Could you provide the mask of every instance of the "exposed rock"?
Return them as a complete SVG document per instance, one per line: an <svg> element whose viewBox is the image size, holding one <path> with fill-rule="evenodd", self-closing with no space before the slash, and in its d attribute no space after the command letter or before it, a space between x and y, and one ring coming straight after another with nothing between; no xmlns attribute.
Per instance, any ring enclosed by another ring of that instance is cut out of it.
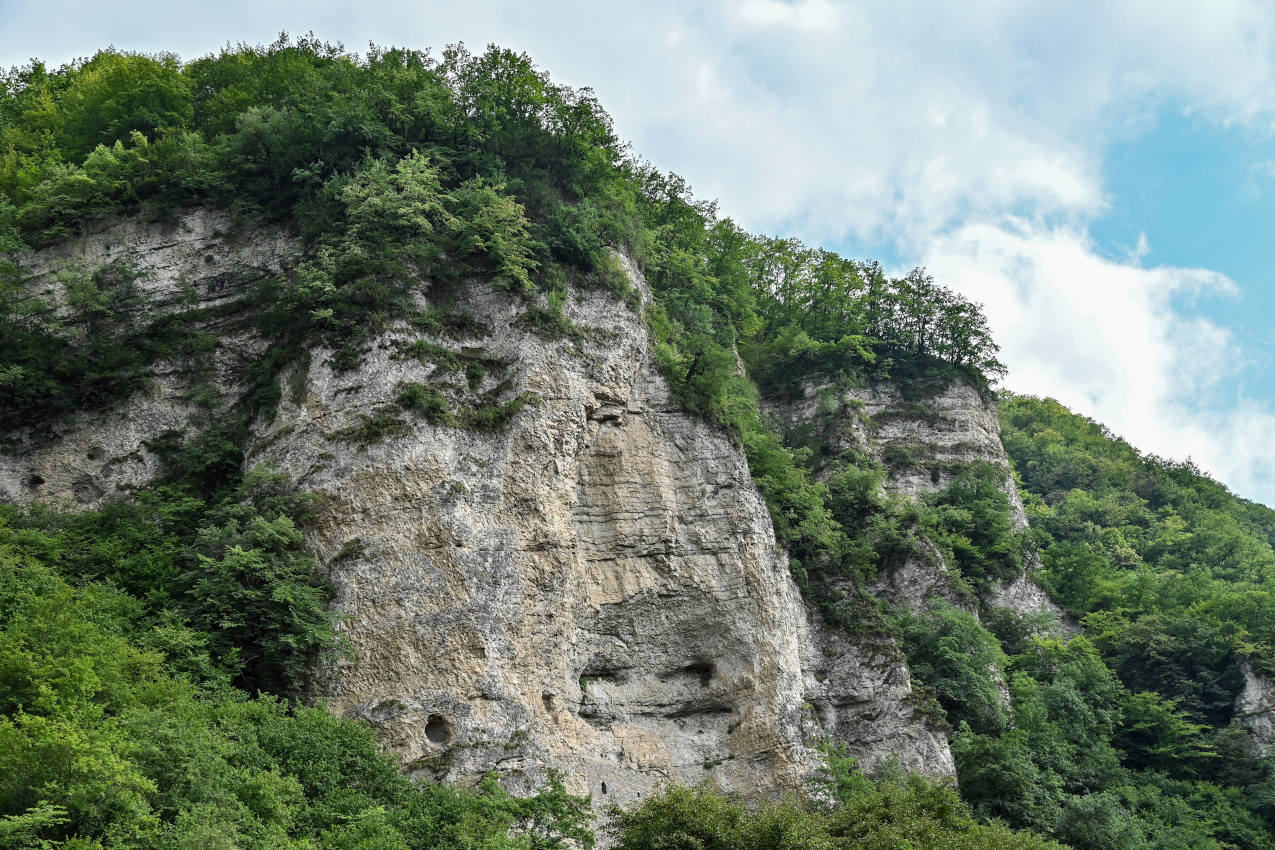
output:
<svg viewBox="0 0 1275 850"><path fill-rule="evenodd" d="M255 425L248 448L250 464L268 461L326 500L307 540L336 587L353 658L320 671L313 691L338 712L372 722L388 749L416 776L466 781L496 769L514 789L527 790L559 768L571 789L610 803L634 799L669 777L755 796L794 791L818 764L817 739L829 734L869 765L886 758L934 776L954 773L946 737L913 708L908 668L891 642L833 634L807 613L740 449L721 432L682 413L657 372L641 317L608 295L585 293L568 305L569 317L588 332L579 339L544 338L527 326L519 300L473 285L457 305L484 326L473 338L431 341L490 365L474 388L402 350L420 337L405 325L376 338L355 370L335 372L324 349L312 350L307 368L290 370L274 420ZM92 505L119 488L144 482L157 470L145 442L195 414L181 399L182 377L161 373L154 392L104 416L84 416L59 426L56 434L0 458L0 488L9 500L64 497ZM181 300L167 292L193 279L182 265L225 256L205 226L182 233L128 224L96 235L79 250L88 264L115 257L105 246L127 241L136 267L156 269L151 295L162 304ZM458 411L523 397L532 401L505 424L483 431L435 423L393 404L403 381L439 387ZM260 352L260 340L229 337L218 352L218 374L228 399L236 389L233 364ZM269 269L292 249L274 233L235 236L242 255ZM392 424L381 441L357 435L375 417ZM139 456L135 469L117 459Z"/></svg>
<svg viewBox="0 0 1275 850"><path fill-rule="evenodd" d="M990 585L984 592L982 600L986 606L1008 610L1020 616L1038 615L1043 612L1052 618L1057 625L1067 631L1078 631L1078 626L1051 600L1046 592L1030 578L1030 573L1016 577L1013 581Z"/></svg>
<svg viewBox="0 0 1275 850"><path fill-rule="evenodd" d="M61 295L68 277L116 264L131 270L130 277L144 297L148 317L167 312L224 305L236 299L249 281L275 272L298 251L295 241L278 228L238 226L226 212L197 208L177 213L163 220L149 221L138 218L109 218L95 222L78 235L30 255L22 263L29 277L26 289L32 297L49 299L54 303L65 303Z"/></svg>
<svg viewBox="0 0 1275 850"><path fill-rule="evenodd" d="M115 262L130 266L129 285L136 289L141 322L178 312L189 313L191 330L209 331L219 342L199 364L165 361L155 363L149 389L114 409L86 411L66 419L7 435L0 456L0 501L67 499L89 507L149 482L159 471L159 458L147 444L162 434L222 416L242 386L244 371L265 349L265 342L231 320L233 303L243 296L248 282L278 270L296 249L278 230L236 228L226 214L194 209L167 221L116 220L29 256L25 261L31 295L57 305L66 303L65 292L70 280ZM195 403L191 391L196 381L203 382L218 400L210 410Z"/></svg>
<svg viewBox="0 0 1275 850"><path fill-rule="evenodd" d="M803 649L808 703L806 735L808 740L826 739L849 743L849 751L867 765L892 761L903 769L935 776L955 776L955 765L946 735L937 734L922 714L914 697L909 673L899 648L893 641L867 638L851 644L841 634L816 626Z"/></svg>
<svg viewBox="0 0 1275 850"><path fill-rule="evenodd" d="M1275 747L1275 683L1265 675L1255 670L1247 660L1241 660L1240 667L1244 682L1243 688L1236 700L1234 708L1234 720L1249 730L1261 755L1269 755Z"/></svg>
<svg viewBox="0 0 1275 850"><path fill-rule="evenodd" d="M519 328L517 305L505 296L475 288L461 308L491 324L481 341L485 354L512 363L508 393L531 392L539 399L503 431L482 434L415 421L410 435L360 451L337 448L321 439L392 396L399 381L430 379L429 367L395 358L392 338L371 351L357 373L339 377L316 358L302 405L285 405L261 438L272 445L262 452L307 487L330 497L313 542L327 563L357 534L364 554L330 567L358 663L326 671L319 688L336 710L372 720L410 770L431 777L466 780L494 767L538 783L547 767L563 768L572 786L624 803L671 776L690 783L708 778L719 787L753 796L794 790L816 763L802 706L823 706L829 726L866 734L849 744L869 762L887 755L930 773L952 773L946 742L902 702L911 689L900 658L813 633L742 454L722 433L683 414L657 373L639 316L607 296L591 295L572 304L570 319L594 333L579 349L567 340L544 340ZM841 654L822 677L807 666L821 656L815 640ZM430 739L429 718L443 718L450 733L446 742Z"/></svg>
<svg viewBox="0 0 1275 850"><path fill-rule="evenodd" d="M887 470L884 493L916 499L945 490L965 466L983 462L1004 470L1004 490L1009 498L1012 522L1019 531L1029 525L1002 442L994 398L965 382L955 381L938 386L931 394L906 395L899 386L887 383L855 388L836 388L807 383L801 398L772 401L767 407L772 416L787 428L813 428L829 454L853 451L879 460ZM920 610L937 598L974 612L974 602L959 592L940 552L930 544L927 556L913 557L875 581L871 591L901 607ZM1046 611L1060 624L1065 623L1065 615L1030 578L1039 565L1038 555L1030 550L1024 575L987 589L982 600L985 605L1008 608L1021 615Z"/></svg>
<svg viewBox="0 0 1275 850"><path fill-rule="evenodd" d="M974 614L974 604L967 594L962 593L945 561L943 554L932 541L923 538L918 542L924 554L910 556L895 568L881 572L869 586L871 593L904 610L926 610L938 599Z"/></svg>

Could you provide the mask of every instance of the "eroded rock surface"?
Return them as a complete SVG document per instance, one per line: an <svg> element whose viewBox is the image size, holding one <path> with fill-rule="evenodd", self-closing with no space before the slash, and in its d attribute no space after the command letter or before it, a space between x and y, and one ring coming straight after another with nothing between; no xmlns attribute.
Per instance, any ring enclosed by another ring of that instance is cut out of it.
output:
<svg viewBox="0 0 1275 850"><path fill-rule="evenodd" d="M0 450L0 501L69 499L88 507L147 483L159 472L159 458L149 444L159 435L223 417L242 386L244 373L267 345L239 322L233 308L254 280L277 271L297 250L293 242L276 229L236 227L227 214L196 209L157 223L128 219L100 223L83 234L24 258L31 297L65 306L67 287L98 270L117 264L135 296L137 322L144 323L168 314L185 313L189 330L206 332L216 343L194 363L184 359L154 363L149 390L112 409L87 411L63 420L5 435ZM193 391L201 384L212 404L198 404Z"/></svg>
<svg viewBox="0 0 1275 850"><path fill-rule="evenodd" d="M1239 665L1244 681L1243 688L1236 701L1234 708L1235 721L1249 730L1258 749L1264 755L1269 755L1275 747L1275 682L1252 667L1246 660Z"/></svg>
<svg viewBox="0 0 1275 850"><path fill-rule="evenodd" d="M1012 522L1019 531L1029 524L1000 437L1000 428L994 399L965 382L953 381L927 392L905 394L899 386L887 383L855 388L837 388L807 384L800 398L771 401L768 410L783 427L810 429L831 455L852 451L881 461L888 473L883 485L885 493L916 499L947 489L963 468L982 462L1004 471L1003 488L1009 498ZM873 583L871 591L899 606L912 609L926 608L935 597L974 612L974 601L959 593L940 552L932 547L926 555L909 559ZM1024 574L1007 583L987 588L982 604L1009 609L1022 616L1047 612L1058 625L1065 625L1065 615L1030 578L1039 565L1038 555L1030 550Z"/></svg>

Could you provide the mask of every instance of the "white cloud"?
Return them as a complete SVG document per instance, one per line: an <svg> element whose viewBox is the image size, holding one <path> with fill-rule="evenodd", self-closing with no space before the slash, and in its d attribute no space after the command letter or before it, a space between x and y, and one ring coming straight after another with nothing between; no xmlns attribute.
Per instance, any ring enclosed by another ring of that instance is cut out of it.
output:
<svg viewBox="0 0 1275 850"><path fill-rule="evenodd" d="M1053 396L1077 410L1094 416L1147 451L1180 459L1188 455L1220 474L1234 474L1233 459L1210 433L1217 421L1206 409L1217 382L1235 371L1241 355L1229 331L1205 320L1184 316L1175 309L1176 297L1201 293L1234 293L1234 284L1221 274L1202 269L1142 266L1133 258L1121 262L1100 257L1083 228L1046 227L1019 220L967 225L933 240L923 259L930 269L943 269L947 282L983 303L1011 373L1007 385L1013 390Z"/></svg>
<svg viewBox="0 0 1275 850"><path fill-rule="evenodd" d="M837 30L842 22L842 11L827 0L801 0L797 2L781 2L777 0L747 0L739 6L738 12L741 19L754 27L781 26L801 30L826 33Z"/></svg>
<svg viewBox="0 0 1275 850"><path fill-rule="evenodd" d="M1065 4L1011 0L837 2L833 0L712 0L697 4L660 0L636 5L508 0L364 3L310 2L193 4L124 0L96 13L68 0L2 1L6 7L0 54L10 64L37 53L59 61L114 41L119 47L200 54L227 41L269 41L280 28L363 45L367 40L416 46L495 42L528 52L562 82L593 86L636 151L685 177L750 229L795 233L814 243L871 246L927 265L935 276L986 302L1018 388L1052 394L1110 425L1139 446L1177 458L1190 455L1243 492L1275 503L1275 469L1268 439L1275 417L1258 401L1223 397L1244 354L1227 330L1190 317L1180 296L1194 290L1224 291L1229 282L1206 270L1151 267L1144 239L1120 261L1100 256L1085 229L1107 207L1102 158L1111 142L1147 131L1167 108L1269 132L1275 112L1275 5L1261 0L1138 0Z"/></svg>
<svg viewBox="0 0 1275 850"><path fill-rule="evenodd" d="M1015 391L1054 397L1074 410L1094 417L1144 451L1181 461L1189 457L1242 495L1274 503L1275 414L1268 403L1225 394L1225 388L1246 358L1229 330L1176 309L1183 295L1236 293L1234 282L1206 268L1142 267L1143 239L1137 253L1121 261L1101 258L1083 228L1048 227L1018 220L963 226L932 241L922 259L930 269L941 269L950 284L983 303L1011 373L1006 386Z"/></svg>

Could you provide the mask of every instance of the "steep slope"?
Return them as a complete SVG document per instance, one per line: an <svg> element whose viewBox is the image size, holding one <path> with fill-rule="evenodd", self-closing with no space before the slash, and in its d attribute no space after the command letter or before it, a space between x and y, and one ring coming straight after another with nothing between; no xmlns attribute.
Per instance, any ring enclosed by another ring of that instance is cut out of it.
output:
<svg viewBox="0 0 1275 850"><path fill-rule="evenodd" d="M271 462L305 488L326 497L308 540L334 584L352 650L349 661L321 671L313 690L341 714L368 719L409 771L431 778L470 779L496 768L518 787L537 786L547 769L563 769L571 787L623 803L671 776L756 796L794 789L818 763L817 739L828 734L870 764L885 757L934 776L954 772L946 740L911 706L908 670L887 639L850 639L825 629L805 610L741 452L721 431L681 412L657 371L641 317L611 295L584 293L568 305L576 332L555 337L530 323L523 300L471 285L447 309L469 318L464 330L425 338L405 323L371 341L357 369L338 372L322 348L285 373L282 399L271 420L253 423L247 463ZM192 212L176 226L122 223L32 259L31 269L46 276L71 253L91 267L116 258L123 244L153 310L216 307L190 316L221 340L203 363L161 363L150 392L104 414L83 414L44 434L29 434L0 459L0 490L8 500L71 499L88 505L149 479L161 465L150 442L163 433L222 419L245 388L243 371L266 344L235 322L235 285L286 260L293 247L274 231L238 230L212 214ZM408 384L445 401L448 420L394 404ZM190 402L194 384L216 388L215 407ZM457 363L481 365L456 380Z"/></svg>

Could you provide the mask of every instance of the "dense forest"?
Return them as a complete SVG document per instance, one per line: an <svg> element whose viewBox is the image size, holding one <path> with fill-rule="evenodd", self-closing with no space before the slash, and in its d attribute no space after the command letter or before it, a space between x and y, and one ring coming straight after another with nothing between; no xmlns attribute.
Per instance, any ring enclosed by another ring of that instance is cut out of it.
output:
<svg viewBox="0 0 1275 850"><path fill-rule="evenodd" d="M469 285L495 286L523 300L529 321L547 336L578 333L563 310L572 289L607 289L644 313L661 369L683 407L720 427L742 446L800 587L831 622L900 639L937 720L951 727L960 789L885 770L870 778L830 745L825 773L805 797L753 808L705 789L671 788L610 820L610 837L622 848L1047 848L1266 848L1275 843L1275 779L1231 714L1243 662L1272 673L1270 604L1275 517L1189 468L1146 457L1051 402L1003 395L1004 440L1027 495L1033 538L1015 532L996 471L974 467L920 504L883 496L884 465L851 452L833 457L777 433L759 402L801 393L805 381L853 387L888 380L914 394L957 380L989 395L1003 370L981 309L918 270L902 276L791 240L753 236L694 196L685 181L632 157L591 92L560 86L517 52L370 50L361 57L315 39L281 39L269 46L241 46L192 61L109 50L53 71L37 62L3 75L0 125L0 434L46 429L71 412L104 409L144 389L156 361L199 357L217 341L185 328L192 316L149 317L125 265L69 275L64 306L31 296L20 258L106 215L160 218L200 204L295 230L306 252L281 272L251 280L251 309L237 319L270 342L229 418L209 419L159 446L168 471L151 486L92 511L0 506L0 847L561 847L593 843L590 803L554 780L535 797L513 798L493 778L471 789L411 784L378 749L369 729L298 700L316 658L342 652L324 583L300 543L313 499L270 470L242 468L247 425L279 403L279 376L308 345L329 345L335 369L355 369L378 331L404 321L424 328L453 320L445 294ZM919 550L922 538L938 546L967 596L1021 573L1028 551L1040 551L1042 584L1084 623L1084 635L1065 637L1032 620L938 604L926 612L895 611L870 599L867 581ZM426 387L404 386L400 405L456 427L496 428L530 399L456 412ZM618 266L613 251L625 251L643 269L655 299L643 305ZM422 312L412 294L427 278L439 303Z"/></svg>

